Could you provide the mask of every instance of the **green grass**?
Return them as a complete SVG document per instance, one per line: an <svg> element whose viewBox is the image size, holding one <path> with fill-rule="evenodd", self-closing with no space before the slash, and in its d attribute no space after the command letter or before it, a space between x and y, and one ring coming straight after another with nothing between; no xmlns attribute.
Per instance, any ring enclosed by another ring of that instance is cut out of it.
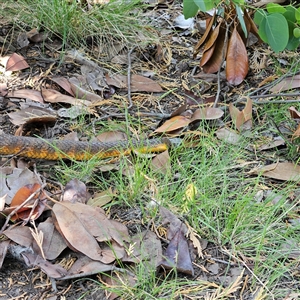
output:
<svg viewBox="0 0 300 300"><path fill-rule="evenodd" d="M100 55L107 55L120 45L126 46L130 48L139 44L140 46L145 45L156 39L156 33L147 24L146 18L139 18L138 13L143 6L142 1L138 0L130 1L124 1L112 0L109 4L103 5L93 5L91 10L80 4L75 0L42 0L38 1L22 0L17 1L10 0L3 2L0 16L9 23L13 22L19 27L26 31L37 28L45 32L49 36L50 40L56 36L61 38L63 49L70 46L75 46L80 48L87 47L96 46ZM94 47L94 54L96 52Z"/></svg>
<svg viewBox="0 0 300 300"><path fill-rule="evenodd" d="M228 254L242 267L251 264L249 281L252 289L261 288L261 292L269 298L272 293L277 300L287 292L281 282L296 280L291 271L297 267L297 261L289 259L283 247L290 240L300 244L298 233L300 226L287 224L287 220L296 213L295 207L299 201L298 197L291 202L291 192L298 188L295 183L275 183L261 176L251 176L246 173L258 163L243 165L244 162L251 162L261 159L261 163L265 162L264 152L253 153L244 148L256 139L251 135L238 145L230 145L216 139L212 132L210 136L200 138L198 147L192 148L181 147L171 152L171 169L164 175L151 169L151 159L138 156L132 160L127 157L121 158L115 171L101 173L95 168L92 182L95 189L100 191L112 186L118 191L118 196L107 206L129 207L141 209L144 225L158 213L154 206L147 206L153 199L185 220L194 228L197 234L215 244L224 254ZM161 277L154 271L146 276L143 271L147 266L139 263L136 270L137 283L133 288L121 281L112 287L105 288L118 294L122 295L122 299L150 299L183 299L188 290L189 297L202 295L203 291L215 296L226 292L216 284L182 277L173 272L166 278ZM74 163L71 167L66 165L61 174L68 174L68 180L77 176L82 179L83 174L92 174L92 170L96 165L90 164ZM256 200L257 193L268 190L272 192L260 201ZM196 190L193 196L187 198L187 192L191 184ZM110 125L110 129L124 126L124 123L114 126ZM281 196L278 202L273 201L276 196ZM268 128L261 128L257 131L264 132ZM134 126L134 120L130 120L130 126ZM132 175L126 175L130 168ZM83 166L78 171L77 166Z"/></svg>

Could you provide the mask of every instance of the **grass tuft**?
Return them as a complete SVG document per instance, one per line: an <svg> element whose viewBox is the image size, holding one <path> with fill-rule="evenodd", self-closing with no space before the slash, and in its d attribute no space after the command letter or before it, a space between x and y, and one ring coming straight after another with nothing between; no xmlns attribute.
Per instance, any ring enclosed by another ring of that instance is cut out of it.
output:
<svg viewBox="0 0 300 300"><path fill-rule="evenodd" d="M144 5L141 0L126 1L120 0L113 0L104 5L94 5L89 9L75 0L68 1L64 0L42 0L38 1L22 0L16 1L8 0L2 6L0 17L4 18L9 22L13 21L18 26L26 30L34 28L38 28L62 39L64 50L66 46L73 46L81 48L85 46L95 45L101 55L110 53L113 48L122 46L132 47L138 45L145 45L156 39L156 33L147 24L147 20L138 16Z"/></svg>

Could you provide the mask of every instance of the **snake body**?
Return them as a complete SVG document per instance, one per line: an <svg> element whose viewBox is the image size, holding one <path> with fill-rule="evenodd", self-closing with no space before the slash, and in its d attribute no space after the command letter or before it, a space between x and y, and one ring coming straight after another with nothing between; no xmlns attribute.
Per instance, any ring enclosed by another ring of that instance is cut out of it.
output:
<svg viewBox="0 0 300 300"><path fill-rule="evenodd" d="M131 150L136 150L142 153L157 153L162 152L169 148L171 145L180 143L181 140L176 138L174 139L148 139L144 141L130 141L126 140L110 142L89 142L65 140L34 138L36 137L16 136L0 133L0 155L16 155L28 158L52 160L66 159L75 160L88 160L94 157L101 159L112 157L117 157L121 155L127 155L133 151Z"/></svg>

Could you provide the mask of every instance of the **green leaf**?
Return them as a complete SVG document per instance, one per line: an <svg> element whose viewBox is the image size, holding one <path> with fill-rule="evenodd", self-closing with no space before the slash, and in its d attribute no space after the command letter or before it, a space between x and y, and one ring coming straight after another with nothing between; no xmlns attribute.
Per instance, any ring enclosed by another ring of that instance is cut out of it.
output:
<svg viewBox="0 0 300 300"><path fill-rule="evenodd" d="M293 51L293 50L297 49L300 43L300 39L298 38L293 37L295 36L291 36L286 47L286 49Z"/></svg>
<svg viewBox="0 0 300 300"><path fill-rule="evenodd" d="M283 15L287 20L293 22L293 23L296 22L296 8L290 5L286 7L286 11Z"/></svg>
<svg viewBox="0 0 300 300"><path fill-rule="evenodd" d="M300 24L300 6L295 12L295 17L298 23Z"/></svg>
<svg viewBox="0 0 300 300"><path fill-rule="evenodd" d="M283 15L278 13L268 15L265 19L265 23L264 21L263 24L268 43L273 50L278 53L279 52L283 50L284 50L288 43L289 38L289 34L288 25L287 21Z"/></svg>
<svg viewBox="0 0 300 300"><path fill-rule="evenodd" d="M237 5L239 6L243 6L245 3L245 1L243 0L233 0L232 2Z"/></svg>
<svg viewBox="0 0 300 300"><path fill-rule="evenodd" d="M296 38L300 38L300 28L294 28L293 33L294 37Z"/></svg>
<svg viewBox="0 0 300 300"><path fill-rule="evenodd" d="M243 14L242 8L238 5L236 5L236 10L239 22L240 22L241 26L246 38L247 38L248 34L248 33L244 19Z"/></svg>
<svg viewBox="0 0 300 300"><path fill-rule="evenodd" d="M255 12L254 17L254 19L253 19L255 23L259 26L260 26L261 22L265 19L267 15L265 11L263 9L259 9Z"/></svg>
<svg viewBox="0 0 300 300"><path fill-rule="evenodd" d="M268 3L266 7L268 12L271 13L285 13L286 11L286 9L282 6L278 4L274 3Z"/></svg>
<svg viewBox="0 0 300 300"><path fill-rule="evenodd" d="M193 0L184 0L183 3L183 14L186 20L187 19L193 17L198 13L199 9L199 8L195 3Z"/></svg>
<svg viewBox="0 0 300 300"><path fill-rule="evenodd" d="M266 18L262 19L262 20L259 27L258 33L261 39L266 43L268 43L268 39L267 34L265 29L266 25L265 27L266 22Z"/></svg>
<svg viewBox="0 0 300 300"><path fill-rule="evenodd" d="M212 9L212 8L216 7L215 1L209 0L194 0L195 4L199 7L201 11L205 12Z"/></svg>

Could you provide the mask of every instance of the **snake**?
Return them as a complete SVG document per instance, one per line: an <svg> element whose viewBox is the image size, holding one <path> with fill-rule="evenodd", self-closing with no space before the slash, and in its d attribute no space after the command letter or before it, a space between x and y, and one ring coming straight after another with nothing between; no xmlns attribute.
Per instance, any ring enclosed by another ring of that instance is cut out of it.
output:
<svg viewBox="0 0 300 300"><path fill-rule="evenodd" d="M0 133L0 155L15 155L33 159L55 160L59 160L63 159L80 161L89 160L93 158L103 159L108 158L118 157L122 155L128 155L134 151L141 153L160 153L170 148L171 146L181 144L181 138L162 138L146 139L142 141L134 140L125 140L104 142L96 141L87 142L83 141L78 141L59 139L45 139L37 137L21 136L16 136L4 133Z"/></svg>

